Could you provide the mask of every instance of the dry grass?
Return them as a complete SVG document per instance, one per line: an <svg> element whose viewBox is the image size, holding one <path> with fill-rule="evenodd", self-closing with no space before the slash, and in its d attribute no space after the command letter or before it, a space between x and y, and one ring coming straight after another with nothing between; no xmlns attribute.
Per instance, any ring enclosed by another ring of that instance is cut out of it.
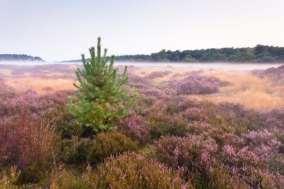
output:
<svg viewBox="0 0 284 189"><path fill-rule="evenodd" d="M7 77L12 76L12 70L10 69L0 69L0 76L3 77Z"/></svg>
<svg viewBox="0 0 284 189"><path fill-rule="evenodd" d="M284 107L284 91L282 86L276 86L268 80L259 78L255 76L249 72L222 72L212 71L205 74L217 76L220 80L226 81L230 83L229 85L222 88L219 93L213 95L209 95L195 96L197 98L203 100L207 100L218 103L221 102L226 102L237 103L245 106L251 108L259 110L268 110L281 107Z"/></svg>
<svg viewBox="0 0 284 189"><path fill-rule="evenodd" d="M13 88L18 92L22 92L27 90L32 89L40 94L43 94L55 92L61 90L72 90L74 89L73 82L75 82L71 79L59 79L43 78L35 77L27 76L29 77L13 78L8 78L5 83Z"/></svg>

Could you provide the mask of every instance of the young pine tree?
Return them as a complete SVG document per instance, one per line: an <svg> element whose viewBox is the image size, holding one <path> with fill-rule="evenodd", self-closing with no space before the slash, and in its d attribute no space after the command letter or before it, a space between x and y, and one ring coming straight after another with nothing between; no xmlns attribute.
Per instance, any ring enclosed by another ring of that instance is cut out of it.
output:
<svg viewBox="0 0 284 189"><path fill-rule="evenodd" d="M87 131L93 134L103 131L111 130L114 126L115 121L116 121L127 113L126 102L127 104L129 98L123 87L127 82L127 68L125 67L123 74L113 67L114 57L108 57L106 48L102 56L101 49L101 39L98 38L96 53L94 47L90 48L90 58L86 59L84 55L82 55L83 68L76 71L77 81L74 85L76 86L78 90L76 95L70 100L69 107L69 111L76 119L83 128L83 132Z"/></svg>

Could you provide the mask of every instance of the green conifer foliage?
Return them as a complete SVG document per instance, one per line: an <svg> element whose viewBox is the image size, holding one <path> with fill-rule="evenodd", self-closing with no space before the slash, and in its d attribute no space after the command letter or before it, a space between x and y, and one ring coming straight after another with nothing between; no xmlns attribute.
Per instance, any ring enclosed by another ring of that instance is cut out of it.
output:
<svg viewBox="0 0 284 189"><path fill-rule="evenodd" d="M76 95L70 100L69 107L70 113L74 116L81 126L89 131L96 133L103 131L111 130L114 126L115 121L124 116L127 112L126 104L128 100L128 96L123 86L127 83L127 66L121 74L113 65L114 63L114 57L108 57L106 48L102 56L101 49L101 39L98 38L96 53L94 47L90 48L90 58L86 59L84 55L82 55L83 68L77 70L76 75L78 81L74 84L78 90Z"/></svg>

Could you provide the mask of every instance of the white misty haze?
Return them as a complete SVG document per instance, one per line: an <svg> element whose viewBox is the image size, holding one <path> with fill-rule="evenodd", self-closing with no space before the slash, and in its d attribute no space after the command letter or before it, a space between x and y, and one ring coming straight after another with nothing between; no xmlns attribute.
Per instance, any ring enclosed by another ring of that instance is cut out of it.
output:
<svg viewBox="0 0 284 189"><path fill-rule="evenodd" d="M110 52L117 54L130 54L155 52L161 49L193 49L218 47L245 47L260 44L284 46L284 0L172 0L85 0L0 0L0 53L24 53L42 57L48 60L58 60L80 58L81 53L86 52L87 48L95 44L97 35L103 37L103 45L109 48Z"/></svg>

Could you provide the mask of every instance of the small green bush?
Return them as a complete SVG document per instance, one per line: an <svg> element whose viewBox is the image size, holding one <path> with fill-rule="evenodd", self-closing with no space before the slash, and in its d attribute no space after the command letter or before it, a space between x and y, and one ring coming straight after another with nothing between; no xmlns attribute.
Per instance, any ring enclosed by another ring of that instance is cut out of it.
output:
<svg viewBox="0 0 284 189"><path fill-rule="evenodd" d="M88 159L92 164L101 162L102 161L107 157L111 156L112 155L117 155L124 152L129 151L133 151L137 150L137 144L128 137L118 132L109 132L105 133L101 133L97 135L90 150L90 154Z"/></svg>
<svg viewBox="0 0 284 189"><path fill-rule="evenodd" d="M78 69L76 73L78 82L74 84L78 88L77 95L72 98L69 103L69 111L84 128L88 130L90 134L95 134L101 131L106 131L110 130L114 127L114 123L120 118L127 114L127 106L125 106L130 100L123 87L127 82L126 67L122 74L113 66L114 58L106 56L106 48L103 56L101 50L100 38L98 38L97 51L95 54L95 48L90 48L90 59L85 59L84 55L82 55L83 69Z"/></svg>
<svg viewBox="0 0 284 189"><path fill-rule="evenodd" d="M161 137L162 136L184 136L187 134L188 128L187 124L185 120L178 116L174 117L174 116L158 114L159 115L154 115L150 117L148 123L150 131L150 135L152 139L157 139Z"/></svg>
<svg viewBox="0 0 284 189"><path fill-rule="evenodd" d="M88 162L94 165L102 161L106 158L112 155L117 155L124 152L129 151L133 151L137 150L137 144L128 137L118 132L111 131L113 132L100 133L96 135L95 139L73 137L73 140L64 140L62 144L62 150L61 159L65 162L69 164L84 164Z"/></svg>
<svg viewBox="0 0 284 189"><path fill-rule="evenodd" d="M120 156L116 158L112 158L108 159L105 163L99 166L96 174L95 175L95 184L96 188L101 189L110 189L108 188L117 189L178 189L182 188L182 181L179 176L169 169L163 165L153 160L148 159L143 156L132 153L128 153Z"/></svg>

